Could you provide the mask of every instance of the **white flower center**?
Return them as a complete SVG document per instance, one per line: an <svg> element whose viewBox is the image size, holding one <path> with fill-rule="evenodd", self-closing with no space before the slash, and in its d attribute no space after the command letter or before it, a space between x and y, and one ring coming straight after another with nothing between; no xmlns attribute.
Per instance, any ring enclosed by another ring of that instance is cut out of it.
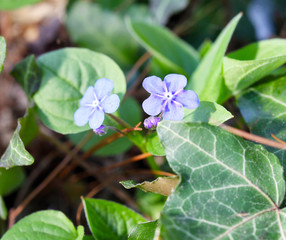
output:
<svg viewBox="0 0 286 240"><path fill-rule="evenodd" d="M99 106L99 101L96 99L95 98L91 104L92 107L95 108Z"/></svg>
<svg viewBox="0 0 286 240"><path fill-rule="evenodd" d="M174 96L171 92L165 92L164 96L166 99L167 100L172 100Z"/></svg>

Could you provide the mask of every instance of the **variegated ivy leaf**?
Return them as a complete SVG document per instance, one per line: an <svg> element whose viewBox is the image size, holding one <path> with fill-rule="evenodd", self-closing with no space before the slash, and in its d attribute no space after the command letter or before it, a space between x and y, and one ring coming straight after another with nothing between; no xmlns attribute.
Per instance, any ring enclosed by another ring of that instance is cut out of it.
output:
<svg viewBox="0 0 286 240"><path fill-rule="evenodd" d="M180 183L166 203L162 212L160 220L162 227L161 234L164 240L175 239L217 239L269 239L273 240L285 239L286 219L286 210L280 208L285 195L285 182L283 176L283 171L278 158L273 154L266 151L264 147L245 140L217 127L205 124L164 121L158 125L158 134L165 149L168 162L173 170L180 176Z"/></svg>

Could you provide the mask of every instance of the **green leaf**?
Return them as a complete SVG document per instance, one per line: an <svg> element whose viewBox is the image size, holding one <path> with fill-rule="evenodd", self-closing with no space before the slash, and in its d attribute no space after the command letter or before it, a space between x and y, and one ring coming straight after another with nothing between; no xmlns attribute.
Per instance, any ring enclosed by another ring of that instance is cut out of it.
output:
<svg viewBox="0 0 286 240"><path fill-rule="evenodd" d="M3 69L4 62L6 57L6 42L4 38L0 36L0 74ZM0 4L1 6L1 2Z"/></svg>
<svg viewBox="0 0 286 240"><path fill-rule="evenodd" d="M35 56L34 55L30 55L16 65L11 73L15 78L19 84L20 84L27 95L28 96L32 96L32 94L36 92L40 84L41 78L41 74L40 69L37 65L36 63Z"/></svg>
<svg viewBox="0 0 286 240"><path fill-rule="evenodd" d="M286 96L286 76L285 76L274 81L256 86L257 87L250 88L240 94L237 98L238 106L246 122L252 133L261 136L268 138L273 140L271 134L273 134L280 139L286 141ZM267 149L274 153L278 156L282 163L286 170L286 151L281 149L277 149L268 147Z"/></svg>
<svg viewBox="0 0 286 240"><path fill-rule="evenodd" d="M22 7L28 5L34 4L41 1L42 0L11 0L13 1L9 0L0 0L0 10L10 10Z"/></svg>
<svg viewBox="0 0 286 240"><path fill-rule="evenodd" d="M176 239L265 239L283 239L285 235L284 228L286 230L285 209L279 209L285 195L285 182L283 176L283 170L277 157L273 154L266 151L264 147L245 140L217 127L205 124L164 121L158 124L158 133L166 152L167 159L171 167L180 177L180 183L166 203L162 212L160 222L162 226L162 236L163 240Z"/></svg>
<svg viewBox="0 0 286 240"><path fill-rule="evenodd" d="M37 106L37 113L44 124L53 130L63 134L83 132L89 129L88 123L85 127L77 127L74 122L74 113L79 106L79 103L88 86L93 86L96 81L101 78L106 78L111 79L114 83L113 93L118 94L121 99L126 92L126 85L125 78L121 70L113 60L106 56L86 49L74 48L67 48L47 53L38 58L37 63L42 72L42 78L40 86L38 90L33 97Z"/></svg>
<svg viewBox="0 0 286 240"><path fill-rule="evenodd" d="M2 167L7 169L11 168L15 166L22 166L31 165L34 161L33 157L30 154L25 148L20 136L19 137L19 133L21 129L21 118L20 120L19 118L17 127L7 148L0 160L0 168Z"/></svg>
<svg viewBox="0 0 286 240"><path fill-rule="evenodd" d="M226 26L217 38L210 48L192 76L186 89L191 89L195 91L198 95L201 101L217 101L220 93L222 81L222 75L221 77L222 70L223 58L233 33L242 15L243 14L239 14L232 19L230 23Z"/></svg>
<svg viewBox="0 0 286 240"><path fill-rule="evenodd" d="M0 194L0 220L3 219L1 220L6 220L7 218L8 212L3 198Z"/></svg>
<svg viewBox="0 0 286 240"><path fill-rule="evenodd" d="M36 240L80 240L83 238L82 233L82 227L79 229L81 233L78 233L72 223L62 212L51 210L41 211L32 214L22 219L17 223L10 229L5 233L1 240L19 240L23 239Z"/></svg>
<svg viewBox="0 0 286 240"><path fill-rule="evenodd" d="M135 61L138 48L138 44L131 37L126 27L122 17L106 9L101 8L100 5L93 3L80 1L74 4L67 15L66 24L71 37L79 46L87 48L104 53L115 60L118 64L123 66L130 65Z"/></svg>
<svg viewBox="0 0 286 240"><path fill-rule="evenodd" d="M123 181L119 182L127 189L138 188L146 192L150 192L157 193L166 196L172 195L171 194L178 184L179 180L180 179L176 176L174 177L159 177L155 180L151 182L147 181L145 181L141 183L138 184L132 180Z"/></svg>
<svg viewBox="0 0 286 240"><path fill-rule="evenodd" d="M203 58L211 48L212 44L212 41L210 39L206 39L200 46L198 50L199 54L200 54L201 58Z"/></svg>
<svg viewBox="0 0 286 240"><path fill-rule="evenodd" d="M156 19L159 24L166 24L170 16L177 12L181 11L182 10L187 6L189 1L187 0L151 0L150 5L151 3L151 10Z"/></svg>
<svg viewBox="0 0 286 240"><path fill-rule="evenodd" d="M150 219L154 220L159 218L164 205L166 201L167 197L162 195L150 192L146 192L139 190L137 190L136 193L136 202L140 211L144 216L148 216L148 219Z"/></svg>
<svg viewBox="0 0 286 240"><path fill-rule="evenodd" d="M89 235L85 235L83 238L83 240L95 240L95 238L93 236Z"/></svg>
<svg viewBox="0 0 286 240"><path fill-rule="evenodd" d="M286 63L286 40L282 39L272 39L251 44L243 48L229 54L224 58L223 69L223 75L225 80L225 84L233 94L236 94L242 90L245 89L253 84L273 71L273 70Z"/></svg>
<svg viewBox="0 0 286 240"><path fill-rule="evenodd" d="M155 132L148 134L146 137L146 148L147 152L151 153L152 155L159 156L165 156L165 151L161 143L160 142L159 138L157 134L157 132Z"/></svg>
<svg viewBox="0 0 286 240"><path fill-rule="evenodd" d="M185 109L185 114L184 121L187 122L203 122L208 123L212 125L219 125L228 120L234 117L233 116L233 115L222 106L214 102L202 101L201 100L199 107L193 110L191 110Z"/></svg>
<svg viewBox="0 0 286 240"><path fill-rule="evenodd" d="M21 167L14 167L7 170L3 168L0 168L0 194L1 196L5 196L9 194L15 190L21 185L25 178L25 173Z"/></svg>
<svg viewBox="0 0 286 240"><path fill-rule="evenodd" d="M122 103L119 108L119 113L122 119L128 123L132 126L134 126L140 122L142 117L142 113L141 108L138 103L134 98L129 97L129 98L124 99ZM132 146L132 142L126 137L122 137L107 145L95 152L96 155L103 156L110 156L119 154L127 151ZM113 130L109 130L107 134L103 136L99 136L94 134L88 142L82 148L85 152L105 138L115 133ZM76 144L77 144L83 139L87 132L69 135L70 140Z"/></svg>
<svg viewBox="0 0 286 240"><path fill-rule="evenodd" d="M198 64L199 58L198 54L192 47L165 28L158 26L145 23L141 22L137 22L129 21L129 27L135 38L155 57L165 65L172 69L172 71L189 76L194 71Z"/></svg>
<svg viewBox="0 0 286 240"><path fill-rule="evenodd" d="M35 108L28 108L27 112L24 117L19 120L19 121L21 125L21 129L19 133L20 137L23 142L24 146L28 146L37 135L39 131L38 124L36 120Z"/></svg>
<svg viewBox="0 0 286 240"><path fill-rule="evenodd" d="M86 218L88 222L89 227L95 239L105 240L119 240L126 239L130 233L132 228L136 225L142 222L146 221L142 216L138 214L124 206L116 203L104 200L96 199L91 199L83 198L83 202Z"/></svg>
<svg viewBox="0 0 286 240"><path fill-rule="evenodd" d="M131 233L128 238L128 240L155 240L156 234L156 230L158 226L158 221L153 221L149 222L143 223L137 225L133 228Z"/></svg>

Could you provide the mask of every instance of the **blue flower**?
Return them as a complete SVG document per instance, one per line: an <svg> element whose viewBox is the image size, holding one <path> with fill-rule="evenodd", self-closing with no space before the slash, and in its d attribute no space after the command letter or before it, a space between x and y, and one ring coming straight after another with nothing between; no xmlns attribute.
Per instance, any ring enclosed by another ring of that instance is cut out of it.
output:
<svg viewBox="0 0 286 240"><path fill-rule="evenodd" d="M190 109L196 109L199 105L199 99L197 95L194 91L188 90L183 90L187 83L187 80L185 76L178 74L170 74L165 77L163 82L159 77L153 76L148 77L143 80L143 86L151 95L144 101L142 105L145 112L150 115L155 116L162 112L163 119L168 120L183 120L184 114L183 107Z"/></svg>
<svg viewBox="0 0 286 240"><path fill-rule="evenodd" d="M90 86L87 89L84 95L80 101L80 108L77 109L74 115L75 124L79 126L84 126L88 121L90 128L95 129L99 128L102 124L104 120L104 113L113 113L118 109L120 101L118 95L114 94L110 95L113 88L113 81L103 78L96 81L94 87Z"/></svg>

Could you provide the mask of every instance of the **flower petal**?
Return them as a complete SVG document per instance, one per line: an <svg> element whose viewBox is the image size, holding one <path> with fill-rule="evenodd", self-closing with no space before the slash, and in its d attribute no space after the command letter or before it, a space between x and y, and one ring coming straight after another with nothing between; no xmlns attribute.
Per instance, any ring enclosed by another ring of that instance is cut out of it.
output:
<svg viewBox="0 0 286 240"><path fill-rule="evenodd" d="M149 115L154 116L159 114L162 110L162 106L164 101L163 98L159 97L155 95L151 94L150 97L149 97L143 102L142 106L144 111Z"/></svg>
<svg viewBox="0 0 286 240"><path fill-rule="evenodd" d="M112 113L116 111L118 108L120 103L120 99L119 99L118 95L114 94L111 95L106 97L102 103L101 104L102 109L103 107L104 112L108 113Z"/></svg>
<svg viewBox="0 0 286 240"><path fill-rule="evenodd" d="M164 95L165 90L164 89L164 85L162 81L159 77L155 76L151 76L144 79L142 85L145 90L152 94L155 94Z"/></svg>
<svg viewBox="0 0 286 240"><path fill-rule="evenodd" d="M89 121L89 125L91 129L95 129L99 128L102 124L104 120L104 112L102 110L96 109L92 115L90 117Z"/></svg>
<svg viewBox="0 0 286 240"><path fill-rule="evenodd" d="M163 115L163 119L166 120L172 120L177 121L182 120L184 116L184 112L181 104L178 104L174 102L169 102L166 106Z"/></svg>
<svg viewBox="0 0 286 240"><path fill-rule="evenodd" d="M88 107L80 107L79 110L78 108L74 114L74 120L76 125L79 126L83 126L88 122L89 116L92 110L92 108Z"/></svg>
<svg viewBox="0 0 286 240"><path fill-rule="evenodd" d="M84 95L80 101L80 105L83 106L87 104L91 104L94 99L94 88L91 86L89 86L84 94Z"/></svg>
<svg viewBox="0 0 286 240"><path fill-rule="evenodd" d="M164 80L166 84L168 91L172 93L173 94L181 90L185 87L187 83L187 79L184 75L176 74L169 74L165 76Z"/></svg>
<svg viewBox="0 0 286 240"><path fill-rule="evenodd" d="M190 109L194 109L198 107L199 105L199 100L198 96L194 91L190 90L184 90L176 96L175 100L183 105L183 107Z"/></svg>
<svg viewBox="0 0 286 240"><path fill-rule="evenodd" d="M110 94L113 88L113 84L114 85L112 80L106 78L102 78L97 80L94 86L95 92L98 99L99 100L100 100L104 97Z"/></svg>

